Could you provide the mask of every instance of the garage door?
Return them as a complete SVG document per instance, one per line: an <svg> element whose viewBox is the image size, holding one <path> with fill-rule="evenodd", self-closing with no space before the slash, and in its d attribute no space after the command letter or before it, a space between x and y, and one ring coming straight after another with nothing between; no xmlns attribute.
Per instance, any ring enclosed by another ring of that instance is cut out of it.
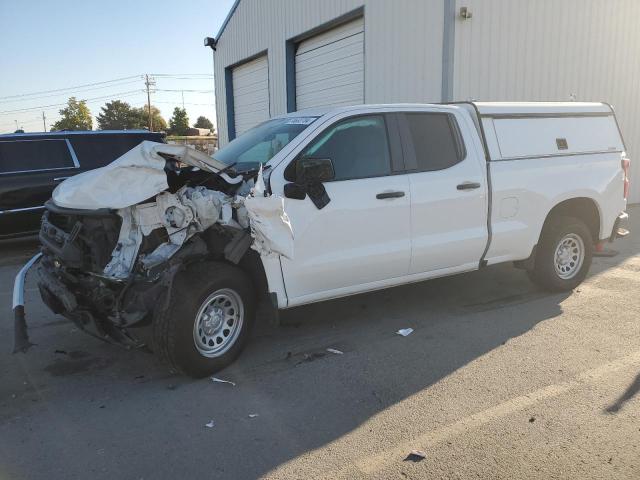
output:
<svg viewBox="0 0 640 480"><path fill-rule="evenodd" d="M313 107L359 104L364 103L364 19L360 18L313 37L300 43L297 49L295 59L296 87L296 109L300 110Z"/></svg>
<svg viewBox="0 0 640 480"><path fill-rule="evenodd" d="M259 123L269 118L268 61L265 55L234 68L232 72L235 131L237 136Z"/></svg>

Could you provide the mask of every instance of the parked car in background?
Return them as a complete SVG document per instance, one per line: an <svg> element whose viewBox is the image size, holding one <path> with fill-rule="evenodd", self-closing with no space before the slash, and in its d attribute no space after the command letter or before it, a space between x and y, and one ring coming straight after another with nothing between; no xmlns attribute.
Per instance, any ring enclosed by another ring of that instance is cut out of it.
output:
<svg viewBox="0 0 640 480"><path fill-rule="evenodd" d="M164 143L165 133L156 133L143 130L129 130L127 131L71 131L44 133L20 133L0 135L0 239L36 234L39 230L40 218L44 209L44 204L50 197L55 186L65 179L84 171L94 169L108 164L143 141L147 140Z"/></svg>

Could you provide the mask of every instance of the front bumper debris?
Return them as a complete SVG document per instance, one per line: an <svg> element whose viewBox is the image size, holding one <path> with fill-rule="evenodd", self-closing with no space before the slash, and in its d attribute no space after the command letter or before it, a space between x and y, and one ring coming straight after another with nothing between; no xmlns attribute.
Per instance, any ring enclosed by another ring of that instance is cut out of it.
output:
<svg viewBox="0 0 640 480"><path fill-rule="evenodd" d="M12 308L14 312L14 348L13 353L20 352L26 352L33 344L29 341L24 306L24 286L27 273L32 266L40 260L42 253L38 253L27 262L20 270L16 276L14 283Z"/></svg>

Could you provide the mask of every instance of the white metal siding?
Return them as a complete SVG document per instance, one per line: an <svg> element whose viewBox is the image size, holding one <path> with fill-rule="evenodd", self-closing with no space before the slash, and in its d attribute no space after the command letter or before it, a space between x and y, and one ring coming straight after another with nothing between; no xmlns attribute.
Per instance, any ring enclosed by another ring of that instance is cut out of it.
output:
<svg viewBox="0 0 640 480"><path fill-rule="evenodd" d="M456 100L470 99L492 101L567 101L571 98L580 101L606 101L614 106L632 163L630 201L640 202L640 63L640 31L637 20L640 15L640 2L633 0L457 0L456 10L465 5L474 13L470 20L457 19L455 29L454 94Z"/></svg>
<svg viewBox="0 0 640 480"><path fill-rule="evenodd" d="M321 106L331 106L360 104L364 103L364 20L361 18L322 33L302 42L298 46L295 57L296 89L296 109L301 110Z"/></svg>
<svg viewBox="0 0 640 480"><path fill-rule="evenodd" d="M364 103L414 102L438 102L441 98L441 71L444 5L442 0L405 0L399 1L371 0L241 0L219 39L214 55L217 128L221 146L227 143L227 122L225 68L268 49L270 108L272 116L287 113L286 82L286 41L298 36L359 8L364 9L364 78Z"/></svg>
<svg viewBox="0 0 640 480"><path fill-rule="evenodd" d="M234 68L232 72L234 112L236 137L261 122L269 119L269 93L268 89L269 75L267 54Z"/></svg>

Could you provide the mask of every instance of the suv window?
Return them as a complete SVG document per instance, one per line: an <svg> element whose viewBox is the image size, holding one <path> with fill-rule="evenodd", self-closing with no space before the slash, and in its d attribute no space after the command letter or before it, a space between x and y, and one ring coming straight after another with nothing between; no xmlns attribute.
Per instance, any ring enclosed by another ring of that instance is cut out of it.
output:
<svg viewBox="0 0 640 480"><path fill-rule="evenodd" d="M464 145L455 120L450 114L444 113L405 113L415 152L418 171L432 171L441 170L452 167L464 159L465 155Z"/></svg>
<svg viewBox="0 0 640 480"><path fill-rule="evenodd" d="M93 169L107 165L138 145L144 140L161 141L161 138L155 138L150 134L130 134L98 134L92 135L88 134L76 135L71 136L69 140L78 158L80 165L83 169Z"/></svg>
<svg viewBox="0 0 640 480"><path fill-rule="evenodd" d="M0 141L0 173L9 173L29 171L70 168L75 167L65 139L50 139L48 140L20 140Z"/></svg>
<svg viewBox="0 0 640 480"><path fill-rule="evenodd" d="M341 121L330 127L309 145L301 156L315 158L330 158L333 162L335 173L335 180L343 180L390 175L390 153L386 127L384 118L380 115L354 117Z"/></svg>

